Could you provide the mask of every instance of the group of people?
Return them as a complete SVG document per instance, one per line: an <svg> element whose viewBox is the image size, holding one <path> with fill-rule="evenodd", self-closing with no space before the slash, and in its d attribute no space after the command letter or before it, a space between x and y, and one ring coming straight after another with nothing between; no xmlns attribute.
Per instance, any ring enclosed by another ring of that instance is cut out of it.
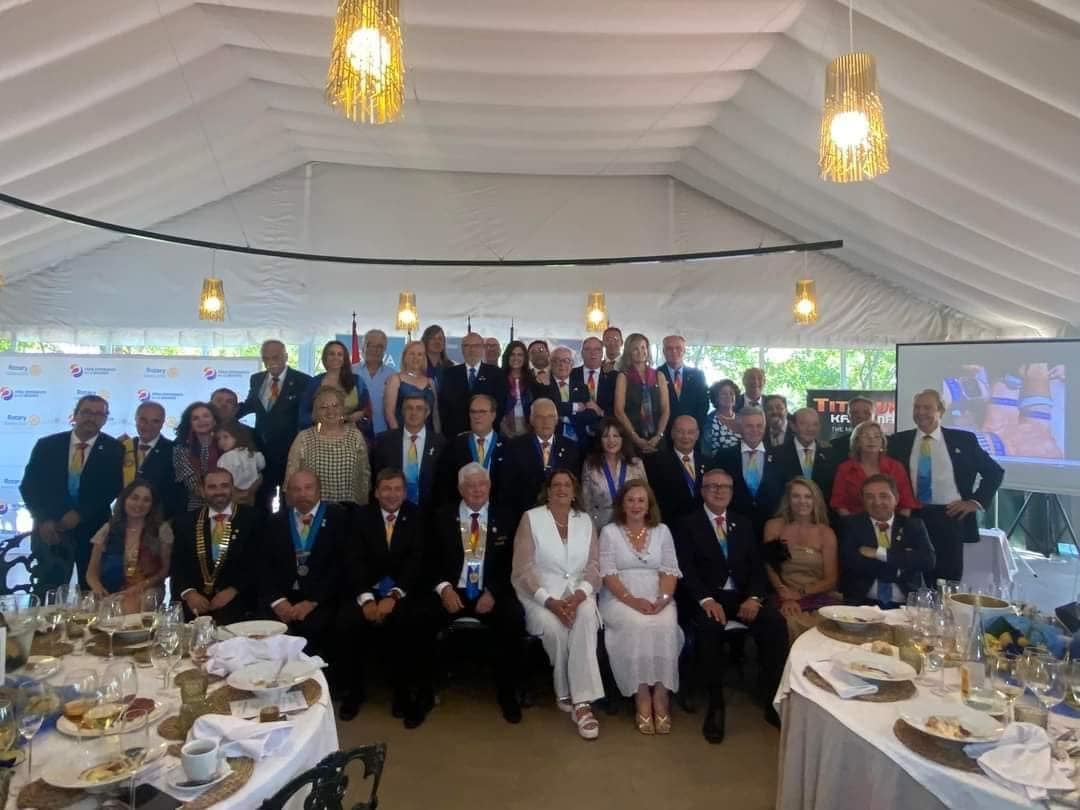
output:
<svg viewBox="0 0 1080 810"><path fill-rule="evenodd" d="M685 340L675 335L663 339L664 363L654 368L648 338L613 328L582 343L580 366L569 348L512 341L501 351L497 340L469 332L461 342L464 363L449 363L443 330L430 326L420 341L406 343L397 371L384 363L388 338L378 329L365 334L363 360L352 368L345 345L333 340L322 350L324 373L313 378L289 367L285 345L271 339L261 347L265 370L253 375L245 399L224 388L183 410L173 443L161 435L166 413L159 403L142 402L135 413L136 436L113 438L104 433L109 403L86 395L75 406L72 430L39 440L28 463L21 490L33 518L39 587L55 587L77 573L83 588L122 595L134 606L145 589L162 589L165 578L190 615L212 615L219 624L255 616L276 617L331 662L330 676L343 721L358 714L370 669L383 661L393 683L392 711L414 729L433 707L436 638L466 616L488 626L498 704L507 722L521 721L522 660L528 637L538 637L553 665L556 700L586 740L600 733L592 703L603 696L606 668L619 692L635 701L637 729L647 735L671 730L670 695L679 689L680 662L689 655L709 694L702 734L713 743L724 739L723 663L732 634L749 633L758 651L760 696L769 722L779 723L770 706L792 639L815 622L818 607L839 601L893 605L926 580L961 578L963 542L978 540L976 512L988 506L1004 474L969 433L940 427L943 399L931 389L914 397L914 429L886 438L867 399L850 403L851 434L829 444L820 440L819 414L806 407L789 415L785 397L766 393L761 369L708 386L703 373L684 364ZM254 431L236 421L253 413Z"/></svg>

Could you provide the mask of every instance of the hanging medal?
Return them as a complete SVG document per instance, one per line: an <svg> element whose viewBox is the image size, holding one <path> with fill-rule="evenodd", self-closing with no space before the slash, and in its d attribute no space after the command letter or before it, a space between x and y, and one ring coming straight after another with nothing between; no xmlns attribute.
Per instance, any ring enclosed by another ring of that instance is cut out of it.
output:
<svg viewBox="0 0 1080 810"><path fill-rule="evenodd" d="M289 521L293 545L296 558L297 572L298 577L306 577L310 571L308 563L311 556L311 551L319 531L325 522L326 502L321 502L308 529L306 537L302 536L297 523L295 509Z"/></svg>

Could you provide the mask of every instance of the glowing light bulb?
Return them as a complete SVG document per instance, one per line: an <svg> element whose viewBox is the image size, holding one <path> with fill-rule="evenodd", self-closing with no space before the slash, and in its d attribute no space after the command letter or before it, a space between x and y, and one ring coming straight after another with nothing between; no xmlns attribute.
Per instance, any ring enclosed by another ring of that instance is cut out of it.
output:
<svg viewBox="0 0 1080 810"><path fill-rule="evenodd" d="M848 111L836 115L830 125L830 137L836 145L842 148L849 148L867 145L870 129L868 117L862 111Z"/></svg>
<svg viewBox="0 0 1080 810"><path fill-rule="evenodd" d="M208 312L213 313L220 311L222 304L221 299L215 296L211 296L206 298L203 304L204 309Z"/></svg>
<svg viewBox="0 0 1080 810"><path fill-rule="evenodd" d="M807 316L814 312L815 307L814 302L806 298L803 298L798 301L796 305L796 312L800 315Z"/></svg>
<svg viewBox="0 0 1080 810"><path fill-rule="evenodd" d="M349 37L346 44L346 54L353 69L362 77L368 77L377 85L381 84L384 71L390 64L392 53L391 44L378 29L362 27L353 32Z"/></svg>

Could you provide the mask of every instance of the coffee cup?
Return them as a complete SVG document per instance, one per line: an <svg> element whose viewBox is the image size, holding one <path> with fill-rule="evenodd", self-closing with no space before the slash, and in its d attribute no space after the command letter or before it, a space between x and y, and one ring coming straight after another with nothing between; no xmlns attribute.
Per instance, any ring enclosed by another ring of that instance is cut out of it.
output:
<svg viewBox="0 0 1080 810"><path fill-rule="evenodd" d="M194 740L185 744L181 749L181 765L190 781L201 782L209 781L215 777L219 770L219 747L217 742L213 740Z"/></svg>

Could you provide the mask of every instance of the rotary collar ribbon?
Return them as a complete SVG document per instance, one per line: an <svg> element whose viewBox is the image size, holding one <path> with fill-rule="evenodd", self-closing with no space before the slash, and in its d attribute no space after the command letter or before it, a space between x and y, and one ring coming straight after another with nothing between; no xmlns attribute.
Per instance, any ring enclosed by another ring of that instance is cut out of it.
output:
<svg viewBox="0 0 1080 810"><path fill-rule="evenodd" d="M209 518L208 513L208 507L204 506L200 511L196 523L196 552L203 581L203 592L206 597L213 596L217 577L225 564L233 535L232 524L232 517L227 518L223 524L223 535L219 547L219 554L211 572L208 566L208 552L205 528ZM236 508L234 504L232 510L234 514Z"/></svg>

